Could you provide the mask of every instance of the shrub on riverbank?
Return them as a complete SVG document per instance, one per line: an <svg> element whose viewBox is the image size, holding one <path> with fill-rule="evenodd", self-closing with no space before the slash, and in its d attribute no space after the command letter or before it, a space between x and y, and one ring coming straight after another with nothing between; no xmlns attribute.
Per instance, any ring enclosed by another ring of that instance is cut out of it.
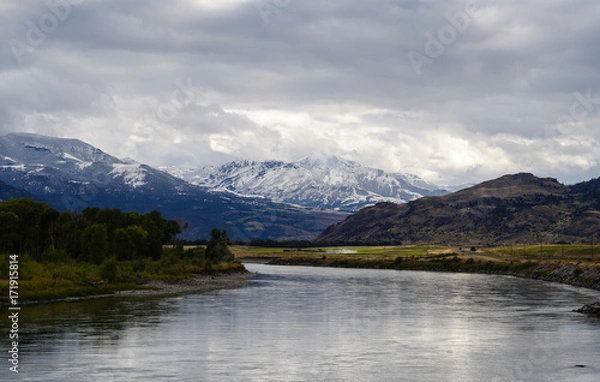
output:
<svg viewBox="0 0 600 382"><path fill-rule="evenodd" d="M213 262L202 257L179 254L174 250L166 248L159 260L146 259L119 262L113 257L101 265L71 260L64 262L55 262L41 263L33 260L27 255L19 255L19 297L22 301L33 300L42 300L103 294L109 294L119 290L134 289L151 280L162 280L166 282L174 282L191 277L195 274L200 274L224 272L229 273L246 270L240 262ZM0 258L0 269L4 274L8 274L8 254L3 254ZM4 301L8 295L8 281L3 279L0 283L0 292ZM193 249L193 253L200 253L200 249Z"/></svg>

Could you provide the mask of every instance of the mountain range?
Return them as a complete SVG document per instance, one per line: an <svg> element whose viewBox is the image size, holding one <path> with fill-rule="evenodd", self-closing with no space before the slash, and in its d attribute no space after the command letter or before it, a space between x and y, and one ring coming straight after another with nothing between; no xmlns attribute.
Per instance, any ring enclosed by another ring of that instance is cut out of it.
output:
<svg viewBox="0 0 600 382"><path fill-rule="evenodd" d="M552 242L590 242L600 238L600 178L568 186L550 178L540 178L530 174L513 174L450 193L411 175L391 174L332 156L313 156L294 162L269 161L265 162L235 161L221 166L196 169L172 168L157 169L129 159L119 159L77 139L63 139L34 134L14 133L0 137L0 199L27 197L46 202L60 210L78 210L92 206L144 213L156 209L169 219L176 219L189 227L181 236L189 239L206 238L212 228L227 229L232 239L312 240L317 236L316 243L405 244L510 244Z"/></svg>
<svg viewBox="0 0 600 382"><path fill-rule="evenodd" d="M565 242L592 242L600 237L600 178L570 186L564 185L551 178L540 178L531 174L519 173L484 182L478 185L443 196L422 198L405 204L382 203L366 208L342 221L331 226L315 239L317 243L367 243L426 244L431 243L452 245L550 243Z"/></svg>
<svg viewBox="0 0 600 382"><path fill-rule="evenodd" d="M77 139L64 139L35 134L11 133L0 137L0 198L28 196L47 203L60 210L80 210L86 207L116 208L143 213L156 209L166 217L188 224L189 229L181 235L191 239L207 237L212 228L227 229L232 239L246 240L255 238L288 239L312 239L330 224L342 220L348 214L332 211L324 211L293 207L285 204L275 203L263 198L252 198L242 197L197 186L152 167L130 160L121 160Z"/></svg>
<svg viewBox="0 0 600 382"><path fill-rule="evenodd" d="M272 161L259 162L251 161L234 161L217 167L209 166L196 169L173 167L159 167L163 170L192 184L245 197L261 197L277 202L310 208L325 209L355 212L363 208L381 202L404 203L426 196L441 195L449 192L414 175L394 173L387 173L381 170L363 166L356 162L329 155L314 155L294 162Z"/></svg>

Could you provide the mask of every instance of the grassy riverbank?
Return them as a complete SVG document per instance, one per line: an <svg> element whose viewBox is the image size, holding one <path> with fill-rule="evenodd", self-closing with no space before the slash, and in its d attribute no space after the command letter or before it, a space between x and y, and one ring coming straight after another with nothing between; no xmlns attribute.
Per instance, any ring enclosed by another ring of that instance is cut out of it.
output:
<svg viewBox="0 0 600 382"><path fill-rule="evenodd" d="M223 275L243 273L248 273L243 265L237 261L223 262L212 262L205 259L181 258L173 252L165 251L159 260L153 260L148 258L141 260L119 262L110 260L101 265L76 261L43 263L34 261L28 256L22 254L18 258L18 298L20 303L62 300L103 295L112 295L122 291L135 290L146 290L169 289L164 287L169 285L188 284L199 275ZM9 281L3 278L0 282L0 303L7 303ZM8 275L8 255L3 255L0 267L3 273ZM147 285L152 281L160 281L160 287L156 285Z"/></svg>
<svg viewBox="0 0 600 382"><path fill-rule="evenodd" d="M536 245L526 246L477 249L436 246L390 246L368 247L330 247L298 249L267 248L238 246L230 247L238 259L245 261L257 261L285 265L300 265L357 268L467 272L509 275L551 281L600 290L600 257L593 254L590 245Z"/></svg>

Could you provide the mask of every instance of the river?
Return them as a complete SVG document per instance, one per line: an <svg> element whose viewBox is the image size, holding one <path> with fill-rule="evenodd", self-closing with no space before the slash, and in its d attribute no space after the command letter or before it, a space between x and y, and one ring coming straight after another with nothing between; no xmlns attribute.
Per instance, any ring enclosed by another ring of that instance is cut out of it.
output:
<svg viewBox="0 0 600 382"><path fill-rule="evenodd" d="M600 381L600 321L570 311L600 298L599 292L559 284L502 276L450 273L275 266L247 263L247 269L258 273L254 284L243 288L171 297L143 299L117 298L27 306L21 309L19 340L19 374L10 373L6 361L0 380L60 382L77 381L298 381L319 382L342 381L562 381Z"/></svg>

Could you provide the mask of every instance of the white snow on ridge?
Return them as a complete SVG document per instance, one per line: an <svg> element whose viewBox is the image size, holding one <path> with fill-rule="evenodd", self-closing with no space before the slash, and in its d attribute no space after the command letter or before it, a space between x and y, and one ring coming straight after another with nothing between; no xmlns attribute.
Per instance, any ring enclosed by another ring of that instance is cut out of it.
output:
<svg viewBox="0 0 600 382"><path fill-rule="evenodd" d="M77 139L65 139L25 133L12 133L0 136L0 180L15 187L38 193L53 193L70 192L80 185L85 186L91 184L105 189L108 193L125 190L145 192L154 191L190 192L196 189L184 182L128 158L121 160ZM51 189L43 188L47 185L51 185Z"/></svg>
<svg viewBox="0 0 600 382"><path fill-rule="evenodd" d="M113 175L113 179L118 177L122 177L125 183L131 187L135 188L148 184L145 180L145 170L141 168L139 163L134 164L113 164L113 170L109 172L109 175Z"/></svg>
<svg viewBox="0 0 600 382"><path fill-rule="evenodd" d="M84 162L81 159L77 158L74 156L65 152L63 152L62 155L63 158L66 159L67 159L81 163Z"/></svg>
<svg viewBox="0 0 600 382"><path fill-rule="evenodd" d="M300 207L352 211L384 201L403 203L437 192L437 187L409 174L392 174L331 155L316 155L293 162L273 161L257 162L245 160L231 162L218 167L210 166L198 169L168 167L158 168L171 176L158 172L129 158L117 159L86 143L73 139L62 139L30 134L13 133L0 137L0 169L4 169L5 177L19 187L34 187L38 192L40 179L57 184L61 181L91 182L95 184L101 178L110 189L120 189L124 186L141 191L148 189L160 189L173 187L180 192L187 190L187 182L220 193L225 191L238 197L261 198ZM29 184L25 176L15 177L18 172L34 175L36 182ZM172 177L181 179L186 182L179 181Z"/></svg>
<svg viewBox="0 0 600 382"><path fill-rule="evenodd" d="M92 165L94 163L92 162L83 162L78 164L79 169L82 170Z"/></svg>
<svg viewBox="0 0 600 382"><path fill-rule="evenodd" d="M13 170L24 171L26 170L26 168L24 164L21 164L17 165L8 165L0 166L0 168L13 169Z"/></svg>
<svg viewBox="0 0 600 382"><path fill-rule="evenodd" d="M2 156L3 160L14 163L18 162L10 157L6 156Z"/></svg>
<svg viewBox="0 0 600 382"><path fill-rule="evenodd" d="M308 157L289 163L278 161L255 162L246 160L230 162L220 167L209 166L197 169L165 167L159 169L195 185L221 191L226 191L241 196L261 196L274 201L307 207L355 211L361 208L381 202L404 203L422 197L439 188L414 175L390 174L382 170L365 167L356 162L328 155L318 155L313 157Z"/></svg>
<svg viewBox="0 0 600 382"><path fill-rule="evenodd" d="M130 157L125 157L120 159L123 163L128 164L134 164L139 163L132 158Z"/></svg>

